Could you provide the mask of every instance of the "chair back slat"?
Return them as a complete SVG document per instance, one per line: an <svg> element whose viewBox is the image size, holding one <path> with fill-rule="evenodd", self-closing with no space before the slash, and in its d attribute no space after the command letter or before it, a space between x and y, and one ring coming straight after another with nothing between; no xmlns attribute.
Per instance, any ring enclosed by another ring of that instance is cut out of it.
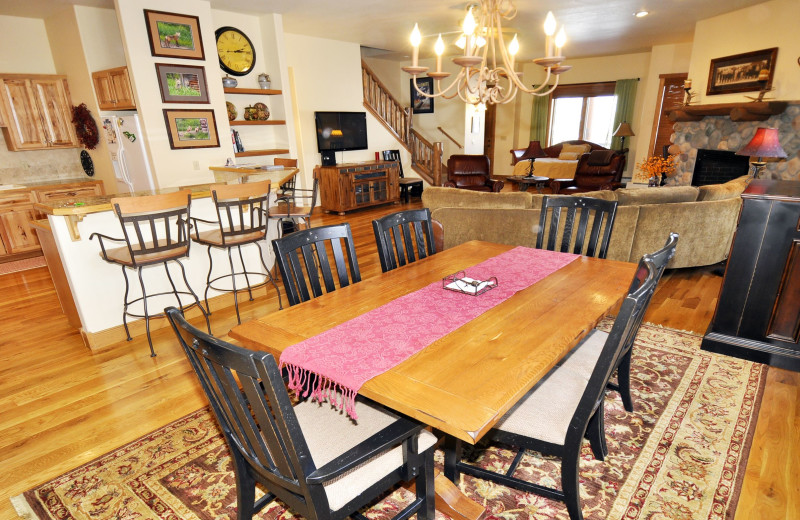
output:
<svg viewBox="0 0 800 520"><path fill-rule="evenodd" d="M336 280L339 288L361 281L352 235L349 224L326 226L299 231L273 241L276 259L290 304L294 305L336 290ZM335 280L330 260L331 255L337 272Z"/></svg>
<svg viewBox="0 0 800 520"><path fill-rule="evenodd" d="M386 272L436 253L436 248L433 238L433 229L429 209L425 209L403 211L388 215L373 221L373 229L382 270Z"/></svg>
<svg viewBox="0 0 800 520"><path fill-rule="evenodd" d="M135 267L164 261L167 256L171 259L187 256L189 248L189 235L186 228L189 216L191 198L188 189L173 193L149 196L112 198L110 202L120 222L132 264Z"/></svg>
<svg viewBox="0 0 800 520"><path fill-rule="evenodd" d="M616 214L617 202L590 198L566 196L556 197L544 196L542 202L542 207L538 232L536 247L555 251L568 252L601 258L606 257Z"/></svg>
<svg viewBox="0 0 800 520"><path fill-rule="evenodd" d="M289 503L296 504L302 501L307 489L302 483L306 475L316 470L275 360L270 354L252 351L232 345L202 332L189 324L177 309L169 308L166 313L185 353L200 382L230 448L240 454L252 468L274 485L269 486L270 491Z"/></svg>

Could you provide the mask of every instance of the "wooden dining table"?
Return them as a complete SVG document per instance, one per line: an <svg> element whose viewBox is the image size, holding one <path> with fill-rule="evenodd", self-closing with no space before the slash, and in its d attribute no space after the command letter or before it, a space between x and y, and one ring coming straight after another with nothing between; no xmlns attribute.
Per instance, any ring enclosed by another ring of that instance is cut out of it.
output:
<svg viewBox="0 0 800 520"><path fill-rule="evenodd" d="M580 256L573 261L436 341L389 370L367 381L359 390L359 394L463 441L474 444L608 313L614 310L626 293L636 268L635 264ZM463 270L510 250L513 246L480 241L470 241L408 265L234 327L229 334L246 347L269 352L278 358L286 348L334 327L409 293ZM481 297L464 294L464 305L470 305L470 299ZM502 273L497 273L498 284L503 284Z"/></svg>

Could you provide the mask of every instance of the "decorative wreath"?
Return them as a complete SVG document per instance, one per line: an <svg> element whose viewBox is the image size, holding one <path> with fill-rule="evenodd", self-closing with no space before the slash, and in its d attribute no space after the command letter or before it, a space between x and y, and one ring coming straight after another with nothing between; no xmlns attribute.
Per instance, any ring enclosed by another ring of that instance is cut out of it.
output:
<svg viewBox="0 0 800 520"><path fill-rule="evenodd" d="M88 149L94 149L99 141L99 133L98 128L90 112L85 103L72 107L72 123L74 124L77 136L80 142Z"/></svg>

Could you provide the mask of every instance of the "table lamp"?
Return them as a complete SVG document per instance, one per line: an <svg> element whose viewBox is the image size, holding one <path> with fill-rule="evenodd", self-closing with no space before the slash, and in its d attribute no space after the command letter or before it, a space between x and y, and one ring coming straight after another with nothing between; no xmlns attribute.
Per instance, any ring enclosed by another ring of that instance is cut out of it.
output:
<svg viewBox="0 0 800 520"><path fill-rule="evenodd" d="M778 132L776 128L759 127L750 142L735 153L738 155L756 157L756 160L752 162L754 168L752 178L758 178L761 173L765 168L766 162L761 159L766 157L785 158L788 156L780 145L778 137Z"/></svg>
<svg viewBox="0 0 800 520"><path fill-rule="evenodd" d="M625 151L625 145L624 147L625 138L629 136L636 136L629 123L624 121L619 124L612 137L620 137L621 141L620 140L621 145L620 152L621 153Z"/></svg>
<svg viewBox="0 0 800 520"><path fill-rule="evenodd" d="M539 141L531 141L529 145L522 155L517 161L529 160L529 170L527 175L528 177L533 176L533 164L536 158L543 158L548 156L542 149Z"/></svg>

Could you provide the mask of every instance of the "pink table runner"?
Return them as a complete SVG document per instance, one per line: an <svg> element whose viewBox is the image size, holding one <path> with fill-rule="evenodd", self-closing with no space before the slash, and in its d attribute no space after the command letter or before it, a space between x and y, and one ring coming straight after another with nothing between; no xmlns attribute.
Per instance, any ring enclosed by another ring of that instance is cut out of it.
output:
<svg viewBox="0 0 800 520"><path fill-rule="evenodd" d="M473 279L486 280L493 276L498 279L498 286L477 297L443 289L441 280L403 296L324 332L287 348L280 357L280 367L287 367L289 374L289 388L303 392L303 396L322 401L326 399L339 408L343 406L348 414L355 420L355 396L366 381L388 370L442 337L459 328L473 319L576 259L578 255L521 247L517 247L465 270L465 275Z"/></svg>

